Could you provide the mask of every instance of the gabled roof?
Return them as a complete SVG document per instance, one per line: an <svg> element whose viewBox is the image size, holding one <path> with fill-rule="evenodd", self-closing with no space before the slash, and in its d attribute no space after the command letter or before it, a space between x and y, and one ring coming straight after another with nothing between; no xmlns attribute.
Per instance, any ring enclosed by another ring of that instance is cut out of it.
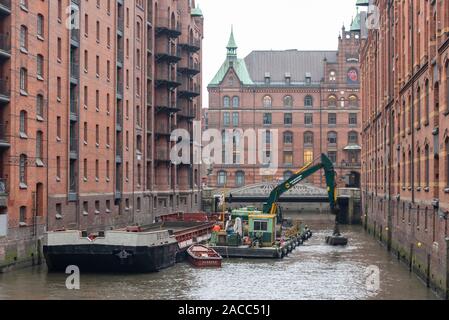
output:
<svg viewBox="0 0 449 320"><path fill-rule="evenodd" d="M209 84L209 86L216 86L220 85L223 80L228 72L229 68L233 68L237 76L243 85L252 85L254 84L247 69L244 59L237 59L233 60L226 59L219 70L215 76ZM231 67L231 60L233 65Z"/></svg>

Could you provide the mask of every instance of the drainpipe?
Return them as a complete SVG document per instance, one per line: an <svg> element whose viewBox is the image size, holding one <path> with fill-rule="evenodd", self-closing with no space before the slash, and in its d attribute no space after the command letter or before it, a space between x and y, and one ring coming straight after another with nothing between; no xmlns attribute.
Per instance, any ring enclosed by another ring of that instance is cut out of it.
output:
<svg viewBox="0 0 449 320"><path fill-rule="evenodd" d="M411 87L412 92L411 93L411 107L410 105L411 111L411 137L412 141L411 146L411 175L412 201L413 205L415 203L415 199L414 178L415 178L414 171L414 158L415 152L414 148L415 142L415 132L414 128L415 116L414 110L415 100L414 82L412 82ZM415 28L414 23L414 8L412 4L411 9L411 52L412 76L414 72L415 57L414 54L415 54L414 45L415 44L414 37L414 32Z"/></svg>

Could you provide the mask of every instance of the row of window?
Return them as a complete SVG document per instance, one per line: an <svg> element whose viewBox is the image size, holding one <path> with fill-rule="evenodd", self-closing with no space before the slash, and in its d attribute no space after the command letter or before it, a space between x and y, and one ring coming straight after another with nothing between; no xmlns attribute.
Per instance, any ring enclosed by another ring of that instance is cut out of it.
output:
<svg viewBox="0 0 449 320"><path fill-rule="evenodd" d="M340 103L340 107L345 108L347 101L350 108L357 108L359 105L358 96L354 95L349 96L348 100L342 97L340 100L334 95L330 95L328 98L328 107L332 108L336 108L339 101ZM237 96L232 97L226 96L223 99L223 107L226 108L232 107L236 108L240 107L240 98ZM293 107L293 100L292 96L288 95L283 98L283 107ZM266 108L271 108L273 105L273 101L272 97L267 95L263 99L263 106ZM313 107L314 101L312 96L309 95L304 98L304 107Z"/></svg>
<svg viewBox="0 0 449 320"><path fill-rule="evenodd" d="M223 126L227 127L231 126L231 115L232 117L232 126L236 127L239 126L239 113L237 112L229 113L231 112L223 112ZM348 120L347 124L351 126L357 126L358 122L358 113L348 113ZM273 125L272 115L271 113L263 113L263 125ZM284 113L284 124L289 126L293 125L293 113ZM337 113L328 113L328 125L337 125ZM307 112L304 116L304 125L313 125L313 114Z"/></svg>

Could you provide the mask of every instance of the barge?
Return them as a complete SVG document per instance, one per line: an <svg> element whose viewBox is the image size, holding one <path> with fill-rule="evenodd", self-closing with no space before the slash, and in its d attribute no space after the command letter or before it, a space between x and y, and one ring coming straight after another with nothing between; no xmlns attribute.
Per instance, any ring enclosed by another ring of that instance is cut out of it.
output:
<svg viewBox="0 0 449 320"><path fill-rule="evenodd" d="M178 246L175 237L171 236L167 230L145 232L127 228L123 230L112 230L89 235L85 232L74 230L47 232L44 238L43 251L49 272L65 272L67 266L72 265L78 266L81 272L137 272L142 273L155 272L175 265Z"/></svg>

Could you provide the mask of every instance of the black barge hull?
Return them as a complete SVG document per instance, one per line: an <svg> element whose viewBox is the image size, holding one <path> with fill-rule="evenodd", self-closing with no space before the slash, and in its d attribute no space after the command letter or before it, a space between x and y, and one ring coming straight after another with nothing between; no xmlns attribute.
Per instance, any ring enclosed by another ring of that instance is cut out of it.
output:
<svg viewBox="0 0 449 320"><path fill-rule="evenodd" d="M108 272L131 273L144 273L155 272L172 266L176 263L177 247L177 243L170 243L165 245L152 247L133 247L95 244L79 245L44 246L43 251L49 272L65 272L67 267L71 265L77 266L81 272Z"/></svg>

